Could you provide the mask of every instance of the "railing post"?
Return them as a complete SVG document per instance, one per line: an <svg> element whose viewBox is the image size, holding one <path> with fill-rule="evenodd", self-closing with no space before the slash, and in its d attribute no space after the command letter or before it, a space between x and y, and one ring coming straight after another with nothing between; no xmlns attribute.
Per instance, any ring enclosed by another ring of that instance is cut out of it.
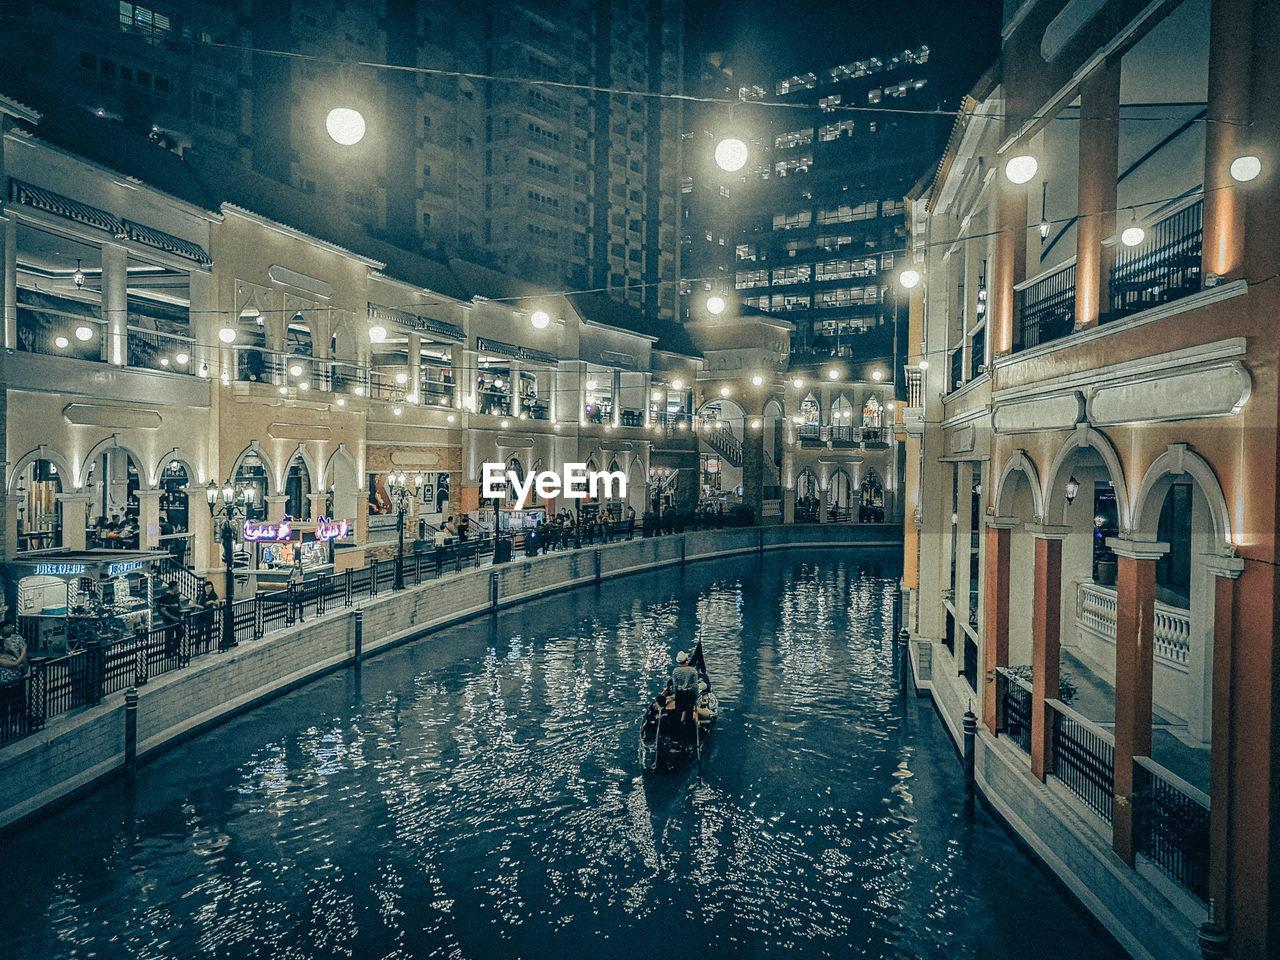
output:
<svg viewBox="0 0 1280 960"><path fill-rule="evenodd" d="M136 771L138 692L136 688L131 686L125 691L125 722L124 745L124 764L126 769L130 774Z"/></svg>
<svg viewBox="0 0 1280 960"><path fill-rule="evenodd" d="M498 608L499 590L498 574L497 571L490 571L490 612L496 614ZM598 569L597 571L597 580L598 578Z"/></svg>
<svg viewBox="0 0 1280 960"><path fill-rule="evenodd" d="M352 583L353 577L353 568L348 568L344 573L344 606L351 606L353 602L353 587Z"/></svg>
<svg viewBox="0 0 1280 960"><path fill-rule="evenodd" d="M370 564L369 591L369 597L376 597L378 593L378 566L379 562L373 559Z"/></svg>
<svg viewBox="0 0 1280 960"><path fill-rule="evenodd" d="M32 660L32 669L29 681L27 706L29 729L33 731L43 728L47 719L48 693L48 686L47 661L43 658Z"/></svg>
<svg viewBox="0 0 1280 960"><path fill-rule="evenodd" d="M254 631L253 635L255 640L260 640L264 634L265 630L265 619L264 602L261 593L256 593L254 597Z"/></svg>
<svg viewBox="0 0 1280 960"><path fill-rule="evenodd" d="M363 610L357 609L354 615L354 664L357 670L361 668L363 653Z"/></svg>
<svg viewBox="0 0 1280 960"><path fill-rule="evenodd" d="M316 607L316 613L317 617L323 616L326 610L325 602L328 588L328 576L324 574L320 574L317 578Z"/></svg>

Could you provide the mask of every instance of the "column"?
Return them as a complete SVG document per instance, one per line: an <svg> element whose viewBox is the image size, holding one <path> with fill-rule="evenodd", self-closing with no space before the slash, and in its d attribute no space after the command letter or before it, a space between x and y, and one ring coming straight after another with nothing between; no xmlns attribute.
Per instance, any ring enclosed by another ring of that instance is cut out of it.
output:
<svg viewBox="0 0 1280 960"><path fill-rule="evenodd" d="M999 182L996 214L999 232L994 241L994 254L990 267L988 300L991 322L991 355L1007 354L1021 343L1021 330L1015 302L1014 285L1025 277L1026 248L1027 204L1026 188L1012 185L1004 180L1003 169L996 173ZM1014 153L1009 151L1008 156L998 158L997 162L1001 167Z"/></svg>
<svg viewBox="0 0 1280 960"><path fill-rule="evenodd" d="M102 269L102 312L106 327L105 345L106 351L105 360L110 364L123 365L127 362L127 251L122 247L105 242L101 247Z"/></svg>
<svg viewBox="0 0 1280 960"><path fill-rule="evenodd" d="M1262 157L1265 176L1274 176L1274 153L1248 144L1252 74L1257 48L1262 45L1254 37L1253 0L1217 0L1210 7L1209 55L1204 182L1205 186L1202 276L1207 280L1211 274L1228 281L1244 276L1244 237L1245 203L1240 191L1247 188L1237 184L1229 174L1230 162L1245 152Z"/></svg>
<svg viewBox="0 0 1280 960"><path fill-rule="evenodd" d="M985 617L983 632L984 685L982 719L990 732L997 733L1004 728L1002 702L995 670L1009 665L1009 631L1011 555L1011 533L1018 522L1015 518L999 517L988 517L986 521L987 528Z"/></svg>
<svg viewBox="0 0 1280 960"><path fill-rule="evenodd" d="M1059 682L1061 594L1061 542L1071 531L1071 527L1056 525L1028 525L1027 529L1035 537L1032 635L1033 645L1032 659L1033 679L1031 756L1032 774L1042 781L1052 769L1052 732L1050 710L1045 701L1058 698Z"/></svg>
<svg viewBox="0 0 1280 960"><path fill-rule="evenodd" d="M514 419L518 419L520 414L520 401L519 392L521 373L518 361L512 360L509 366L509 391L510 395L509 406L510 416Z"/></svg>
<svg viewBox="0 0 1280 960"><path fill-rule="evenodd" d="M743 491L743 504L751 509L754 522L759 523L762 518L763 473L763 429L751 429L749 417L745 425L742 447L743 459L742 465Z"/></svg>
<svg viewBox="0 0 1280 960"><path fill-rule="evenodd" d="M1136 791L1133 757L1150 756L1154 649L1155 561L1168 550L1168 544L1108 537L1107 544L1117 556L1117 598L1115 679L1114 776L1113 851L1131 867L1134 862L1134 842L1130 796Z"/></svg>
<svg viewBox="0 0 1280 960"><path fill-rule="evenodd" d="M421 369L421 337L415 332L409 331L407 338L408 366L408 382L411 386L409 391L416 399L420 405L424 403Z"/></svg>
<svg viewBox="0 0 1280 960"><path fill-rule="evenodd" d="M955 464L958 475L959 491L959 500L956 512L955 536L956 540L956 593L954 604L957 614L956 635L956 667L958 673L963 671L965 643L968 637L965 628L971 614L976 615L976 610L970 611L969 606L972 587L970 562L972 530L972 514L970 503L973 469L973 462L960 462ZM886 476L885 486L889 485ZM888 517L886 502L886 519Z"/></svg>
<svg viewBox="0 0 1280 960"><path fill-rule="evenodd" d="M620 425L621 403L622 396L621 389L621 370L614 368L611 373L612 420L612 423L615 428Z"/></svg>
<svg viewBox="0 0 1280 960"><path fill-rule="evenodd" d="M191 535L188 565L199 573L205 573L221 564L220 544L215 544L212 539L212 521L207 508L204 494L201 490L198 494L189 497L187 532ZM216 548L218 554L213 553Z"/></svg>
<svg viewBox="0 0 1280 960"><path fill-rule="evenodd" d="M1 291L3 298L4 344L7 349L17 349L17 289L16 278L17 274L16 261L17 246L16 235L16 218L5 215L0 223L2 227L3 243L2 269L3 273L3 286ZM7 128L8 117L4 117L5 127ZM0 128L0 138L4 129Z"/></svg>
<svg viewBox="0 0 1280 960"><path fill-rule="evenodd" d="M1232 701L1233 674L1238 668L1234 658L1235 606L1235 581L1243 574L1245 563L1240 557L1202 556L1198 558L1213 578L1212 687L1212 711L1211 730L1209 895L1217 907L1216 921L1228 930L1230 924L1232 845L1235 840L1231 827L1234 778L1240 775L1230 762L1232 727L1239 715Z"/></svg>
<svg viewBox="0 0 1280 960"><path fill-rule="evenodd" d="M26 502L26 496L19 496L1 495L0 499L3 503L4 516L3 521L3 560L10 560L21 548L18 538L18 507Z"/></svg>
<svg viewBox="0 0 1280 960"><path fill-rule="evenodd" d="M86 528L87 510L91 496L86 492L74 492L72 493L58 493L56 497L61 506L62 539L61 548L68 550L83 550L87 548Z"/></svg>
<svg viewBox="0 0 1280 960"><path fill-rule="evenodd" d="M283 495L265 497L266 511L265 519L267 523L275 524L283 519L286 509L288 501L288 497Z"/></svg>
<svg viewBox="0 0 1280 960"><path fill-rule="evenodd" d="M464 348L460 351L462 355L462 370L455 369L455 404L458 409L465 409L475 413L477 408L478 351Z"/></svg>
<svg viewBox="0 0 1280 960"><path fill-rule="evenodd" d="M221 324L219 317L213 311L212 284L211 274L203 270L192 270L188 275L190 310L189 329L195 342L190 352L191 359L189 369L193 375L216 376L218 372L218 335Z"/></svg>
<svg viewBox="0 0 1280 960"><path fill-rule="evenodd" d="M1103 60L1081 84L1080 129L1088 133L1079 137L1077 247L1075 329L1097 326L1100 314L1109 311L1109 272L1114 260L1114 247L1102 247L1102 240L1113 235L1116 227L1117 168L1119 141L1119 119L1120 57Z"/></svg>
<svg viewBox="0 0 1280 960"><path fill-rule="evenodd" d="M644 373L642 376L643 414L643 426L647 429L653 425L652 420L652 412L655 401L652 398L652 373Z"/></svg>
<svg viewBox="0 0 1280 960"><path fill-rule="evenodd" d="M313 522L319 517L324 516L329 519L334 519L328 516L327 509L327 495L325 491L308 493L308 499L310 507L310 517Z"/></svg>
<svg viewBox="0 0 1280 960"><path fill-rule="evenodd" d="M136 493L139 503L139 548L143 550L156 550L167 549L169 544L160 542L160 504L161 490L147 490L139 489Z"/></svg>

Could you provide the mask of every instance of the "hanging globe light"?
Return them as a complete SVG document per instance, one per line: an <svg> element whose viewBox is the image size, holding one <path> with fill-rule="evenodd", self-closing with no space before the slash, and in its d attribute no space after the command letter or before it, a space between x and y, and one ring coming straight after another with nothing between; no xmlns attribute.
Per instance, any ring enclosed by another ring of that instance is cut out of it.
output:
<svg viewBox="0 0 1280 960"><path fill-rule="evenodd" d="M722 140L717 144L714 155L717 165L727 172L735 172L739 170L745 165L748 158L748 149L745 143L737 138L730 137Z"/></svg>
<svg viewBox="0 0 1280 960"><path fill-rule="evenodd" d="M366 126L364 118L357 110L342 107L331 109L326 118L326 130L328 134L336 143L346 146L354 145L362 140L366 131Z"/></svg>

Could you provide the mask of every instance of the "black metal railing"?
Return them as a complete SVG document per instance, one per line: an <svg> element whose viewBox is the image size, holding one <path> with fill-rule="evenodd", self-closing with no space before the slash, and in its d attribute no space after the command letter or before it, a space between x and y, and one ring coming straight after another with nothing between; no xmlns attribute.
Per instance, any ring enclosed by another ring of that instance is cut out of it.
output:
<svg viewBox="0 0 1280 960"><path fill-rule="evenodd" d="M129 326L127 332L127 364L132 367L186 374L194 373L191 352L194 341L189 338Z"/></svg>
<svg viewBox="0 0 1280 960"><path fill-rule="evenodd" d="M743 461L742 442L732 433L727 421L705 421L703 425L709 425L710 429L704 430L701 434L702 438L727 461L735 467L740 467Z"/></svg>
<svg viewBox="0 0 1280 960"><path fill-rule="evenodd" d="M948 384L948 393L962 386L965 381L963 374L964 347L958 347L950 352L949 364L950 374Z"/></svg>
<svg viewBox="0 0 1280 960"><path fill-rule="evenodd" d="M955 633L956 627L955 618L950 609L947 609L945 615L945 623L944 642L949 653L954 657L955 653Z"/></svg>
<svg viewBox="0 0 1280 960"><path fill-rule="evenodd" d="M1000 732L1009 737L1025 752L1030 753L1031 735L1032 690L1017 678L1000 669L997 674L997 682L1001 684L1000 694L1002 701L1003 727Z"/></svg>
<svg viewBox="0 0 1280 960"><path fill-rule="evenodd" d="M967 632L964 635L963 666L962 673L970 688L976 692L978 671L978 650L977 645Z"/></svg>
<svg viewBox="0 0 1280 960"><path fill-rule="evenodd" d="M1143 242L1133 247L1118 247L1115 264L1110 272L1110 313L1104 320L1117 318L1186 296L1201 290L1201 258L1203 246L1203 198L1152 225L1147 231Z"/></svg>
<svg viewBox="0 0 1280 960"><path fill-rule="evenodd" d="M1076 266L1074 260L1069 264L1020 291L1019 296L1020 305L1021 349L1028 348L1060 338L1071 333L1074 327L1076 272Z"/></svg>
<svg viewBox="0 0 1280 960"><path fill-rule="evenodd" d="M1101 730L1070 712L1056 701L1047 701L1052 723L1052 740L1053 774L1085 803L1108 823L1112 821L1114 797L1114 743Z"/></svg>
<svg viewBox="0 0 1280 960"><path fill-rule="evenodd" d="M1209 828L1210 811L1206 803L1189 793L1193 788L1185 787L1160 766L1146 758L1135 758L1135 782L1146 784L1133 798L1135 848L1170 877L1202 901L1208 901L1208 869L1210 849Z"/></svg>

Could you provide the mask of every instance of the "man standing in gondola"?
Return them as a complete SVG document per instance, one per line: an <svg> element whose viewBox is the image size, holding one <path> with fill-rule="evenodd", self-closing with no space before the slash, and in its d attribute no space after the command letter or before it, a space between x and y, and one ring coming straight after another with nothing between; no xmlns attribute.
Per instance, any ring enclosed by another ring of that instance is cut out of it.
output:
<svg viewBox="0 0 1280 960"><path fill-rule="evenodd" d="M675 698L675 715L685 733L687 739L692 739L693 722L698 682L698 673L689 663L689 654L681 650L676 657L677 664L672 674L672 688Z"/></svg>

